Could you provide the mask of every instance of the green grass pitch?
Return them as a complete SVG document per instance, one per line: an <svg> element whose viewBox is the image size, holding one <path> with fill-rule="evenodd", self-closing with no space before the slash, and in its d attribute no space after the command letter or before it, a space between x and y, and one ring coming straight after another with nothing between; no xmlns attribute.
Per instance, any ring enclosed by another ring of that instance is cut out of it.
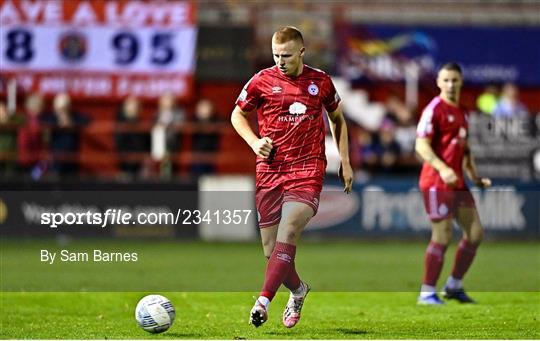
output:
<svg viewBox="0 0 540 341"><path fill-rule="evenodd" d="M1 253L0 339L310 339L540 339L540 243L486 242L479 251L477 259L466 280L466 284L479 305L463 305L453 302L441 307L422 307L415 304L422 271L424 242L379 242L349 241L303 242L298 250L297 262L300 275L312 285L313 289L306 301L301 322L293 330L282 327L280 319L287 297L284 291L271 303L269 322L257 329L247 323L250 308L262 282L265 261L258 244L184 242L149 240L118 241L112 240L85 240L59 244L53 240L5 240L0 241ZM177 309L177 319L169 331L158 335L148 334L136 326L133 309L140 297L151 293L160 293L169 298ZM140 261L133 263L65 263L45 264L39 261L40 249L81 251L97 249L109 251L138 252ZM450 271L454 251L453 247L448 250L440 284Z"/></svg>

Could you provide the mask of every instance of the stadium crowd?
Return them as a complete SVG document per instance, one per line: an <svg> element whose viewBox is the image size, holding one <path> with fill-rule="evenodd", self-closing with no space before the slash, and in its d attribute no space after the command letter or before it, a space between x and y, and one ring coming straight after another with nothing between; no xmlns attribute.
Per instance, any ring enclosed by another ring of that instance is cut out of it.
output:
<svg viewBox="0 0 540 341"><path fill-rule="evenodd" d="M147 118L142 115L143 100L134 96L129 96L123 100L118 109L111 129L105 129L104 133L110 133L113 142L108 151L118 154L117 177L122 178L131 178L159 176L167 176L176 171L176 166L171 159L171 154L183 152L183 143L193 152L214 154L218 151L221 135L218 128L210 131L201 127L221 123L214 106L210 100L202 98L196 103L191 113L177 103L176 99L170 94L164 94L154 102L151 110L153 114ZM79 175L82 154L81 149L82 134L93 122L91 115L84 112L84 108L77 108L73 105L71 97L66 93L57 94L51 101L51 110L47 110L46 99L38 93L30 93L24 99L23 109L13 111L8 109L5 101L0 100L0 173L2 177L30 177L34 180L39 180L44 176L62 179ZM214 165L204 157L189 164L189 172L196 175L215 171ZM194 129L186 129L190 134L184 134L187 122L195 125Z"/></svg>
<svg viewBox="0 0 540 341"><path fill-rule="evenodd" d="M180 105L172 95L165 94L153 101L148 101L132 96L126 97L120 104L108 133L111 137L112 143L103 148L117 155L115 177L122 179L168 177L183 173L197 175L219 171L214 156L222 150L223 130L229 128L211 100L202 97L191 106ZM76 107L68 94L60 93L50 100L50 111L44 97L38 93L30 93L23 97L20 110L9 111L4 98L0 99L0 177L29 177L36 181L44 177L63 178L80 175L81 167L81 133L94 122L83 106ZM379 124L367 127L349 117L351 158L356 170L367 175L373 174L412 175L418 172L420 164L414 152L414 142L418 117L417 109L408 105L398 94L390 93L383 102L384 114ZM519 97L519 90L515 84L508 83L501 86L488 85L476 100L476 112L497 119L524 118L533 116ZM178 162L177 155L187 155L186 162ZM144 116L143 111L151 113Z"/></svg>

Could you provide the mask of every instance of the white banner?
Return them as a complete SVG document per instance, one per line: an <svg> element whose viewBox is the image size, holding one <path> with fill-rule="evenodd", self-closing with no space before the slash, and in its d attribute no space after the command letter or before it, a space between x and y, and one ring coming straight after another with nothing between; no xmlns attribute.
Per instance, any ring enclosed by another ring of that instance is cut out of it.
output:
<svg viewBox="0 0 540 341"><path fill-rule="evenodd" d="M45 93L67 91L75 95L115 97L130 94L152 97L164 91L170 91L179 97L188 97L192 91L192 80L195 67L195 54L197 30L195 24L194 6L188 2L178 1L158 2L90 0L86 1L52 1L0 0L0 61L2 78L15 78L19 86L27 91L35 90Z"/></svg>
<svg viewBox="0 0 540 341"><path fill-rule="evenodd" d="M160 29L145 27L136 30L130 29L119 29L111 27L93 27L82 29L67 27L18 27L3 28L0 33L0 45L4 48L0 56L0 64L4 71L26 71L30 69L34 71L81 71L149 73L161 72L168 73L192 73L194 66L194 52L196 40L196 31L194 27L188 27L177 29Z"/></svg>

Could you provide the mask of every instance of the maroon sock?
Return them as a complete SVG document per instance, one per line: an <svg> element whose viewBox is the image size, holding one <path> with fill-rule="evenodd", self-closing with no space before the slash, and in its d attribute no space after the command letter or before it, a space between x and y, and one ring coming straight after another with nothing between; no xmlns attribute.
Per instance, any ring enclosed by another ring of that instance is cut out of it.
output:
<svg viewBox="0 0 540 341"><path fill-rule="evenodd" d="M425 270L423 284L431 286L436 286L437 281L440 275L444 261L444 254L446 250L446 246L435 242L431 240L425 252Z"/></svg>
<svg viewBox="0 0 540 341"><path fill-rule="evenodd" d="M291 291L297 290L300 286L301 285L301 281L295 267L295 262L293 261L289 272L285 278L283 282L284 286Z"/></svg>
<svg viewBox="0 0 540 341"><path fill-rule="evenodd" d="M275 246L268 262L265 277L265 281L260 296L264 296L271 300L272 300L279 287L291 270L292 264L293 266L297 246L280 242L276 242Z"/></svg>
<svg viewBox="0 0 540 341"><path fill-rule="evenodd" d="M464 275L467 271L472 263L476 255L477 245L471 244L466 239L462 239L457 249L455 257L454 264L452 271L452 277L456 279L462 279Z"/></svg>

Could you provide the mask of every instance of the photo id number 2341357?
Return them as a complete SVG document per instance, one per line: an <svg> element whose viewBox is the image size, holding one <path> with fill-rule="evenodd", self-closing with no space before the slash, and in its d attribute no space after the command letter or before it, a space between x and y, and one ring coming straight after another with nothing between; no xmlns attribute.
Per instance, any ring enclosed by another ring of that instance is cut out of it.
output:
<svg viewBox="0 0 540 341"><path fill-rule="evenodd" d="M209 224L242 225L247 224L252 210L246 209L238 209L230 210L226 209L222 210L188 210L178 209L176 216L176 224L190 225L193 224L197 225L200 224Z"/></svg>

